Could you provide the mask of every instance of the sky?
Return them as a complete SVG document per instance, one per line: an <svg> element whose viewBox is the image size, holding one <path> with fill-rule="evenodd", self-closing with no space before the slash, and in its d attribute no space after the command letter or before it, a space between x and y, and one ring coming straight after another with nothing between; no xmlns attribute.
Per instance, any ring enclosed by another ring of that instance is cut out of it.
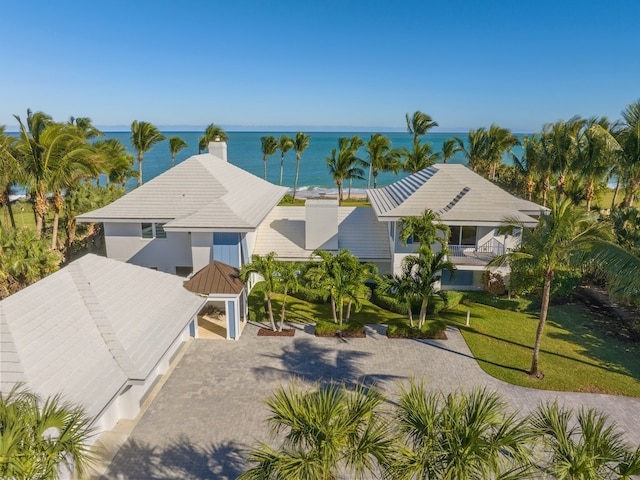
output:
<svg viewBox="0 0 640 480"><path fill-rule="evenodd" d="M149 121L163 129L199 130L211 122L230 130L300 129L333 131L338 129L391 130L406 128L405 114L419 110L432 116L441 132L463 131L495 124L520 132L538 131L543 124L578 115L618 118L625 107L640 98L640 35L636 27L640 12L639 0L445 0L435 1L285 0L79 1L51 0L11 1L1 1L0 38L2 53L0 80L0 125L16 126L15 114L25 117L27 109L46 112L59 121L86 116L104 130L127 130L133 120Z"/></svg>

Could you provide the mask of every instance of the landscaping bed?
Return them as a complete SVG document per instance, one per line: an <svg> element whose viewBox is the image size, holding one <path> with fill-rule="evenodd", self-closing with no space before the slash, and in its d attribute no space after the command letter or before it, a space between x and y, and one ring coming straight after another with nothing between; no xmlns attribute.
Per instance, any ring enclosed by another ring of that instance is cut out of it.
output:
<svg viewBox="0 0 640 480"><path fill-rule="evenodd" d="M318 320L316 323L315 336L320 337L356 338L367 338L364 329L364 324L357 322L343 323L342 326L331 321L326 321Z"/></svg>
<svg viewBox="0 0 640 480"><path fill-rule="evenodd" d="M404 323L392 324L388 325L387 330L387 337L393 339L428 339L447 340L448 338L445 332L446 328L446 323L442 321L436 321L428 320L421 329L417 327L412 327Z"/></svg>
<svg viewBox="0 0 640 480"><path fill-rule="evenodd" d="M295 330L290 328L283 328L282 331L273 331L272 329L268 328L261 327L258 331L257 336L278 337L293 337L295 334Z"/></svg>

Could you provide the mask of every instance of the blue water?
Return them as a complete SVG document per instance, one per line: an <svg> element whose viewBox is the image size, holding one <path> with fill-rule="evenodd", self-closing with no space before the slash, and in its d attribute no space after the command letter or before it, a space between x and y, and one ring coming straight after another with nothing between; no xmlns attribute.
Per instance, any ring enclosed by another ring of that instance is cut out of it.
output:
<svg viewBox="0 0 640 480"><path fill-rule="evenodd" d="M312 189L324 191L332 191L336 188L328 171L325 158L331 155L331 150L338 147L338 138L359 135L365 142L369 140L371 133L327 132L309 132L311 139L308 147L302 154L298 186L299 190ZM282 133L293 137L296 132L238 132L230 131L228 143L228 161L233 164L262 178L264 173L260 138L265 135L272 135L277 139ZM144 154L143 169L143 182L147 182L171 167L168 139L155 145L151 150ZM175 162L178 164L198 152L198 141L203 132L163 132L167 139L171 136L179 136L189 145L176 155ZM293 187L295 175L295 152L291 150L285 154L284 163L283 185ZM280 151L268 158L267 165L267 180L278 185L280 180ZM422 139L432 143L434 152L440 151L445 140L457 135L464 139L467 134L429 133ZM400 132L385 133L391 141L393 148L405 147L411 150L412 138L408 133ZM404 171L397 174L383 172L378 175L378 186L385 186L407 175ZM131 147L129 132L106 132L106 138L117 138L135 155ZM367 188L367 176L365 172L365 180L353 180L352 187L356 192ZM460 152L448 162L455 163L466 163L464 156ZM133 178L127 186L132 189L137 182ZM366 154L363 148L358 156L366 160Z"/></svg>

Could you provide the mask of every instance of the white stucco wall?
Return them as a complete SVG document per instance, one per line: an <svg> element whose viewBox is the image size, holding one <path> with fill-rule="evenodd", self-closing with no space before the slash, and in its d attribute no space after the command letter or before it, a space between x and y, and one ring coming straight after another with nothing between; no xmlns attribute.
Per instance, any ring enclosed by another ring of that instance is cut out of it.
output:
<svg viewBox="0 0 640 480"><path fill-rule="evenodd" d="M251 231L253 232L248 232L244 234L248 252L250 258L252 254L253 255L255 247L257 235L257 231Z"/></svg>
<svg viewBox="0 0 640 480"><path fill-rule="evenodd" d="M154 267L161 271L174 274L176 266L191 266L191 243L187 232L167 232L167 238L142 239L141 223L118 223L104 222L104 228L107 257L146 267Z"/></svg>
<svg viewBox="0 0 640 480"><path fill-rule="evenodd" d="M193 269L194 273L203 268L210 263L212 259L213 237L213 233L209 232L191 232L191 254Z"/></svg>

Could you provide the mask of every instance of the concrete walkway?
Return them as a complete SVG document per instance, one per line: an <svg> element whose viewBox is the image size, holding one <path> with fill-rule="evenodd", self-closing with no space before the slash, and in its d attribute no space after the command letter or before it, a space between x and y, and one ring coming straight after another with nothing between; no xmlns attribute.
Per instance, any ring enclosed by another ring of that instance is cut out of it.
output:
<svg viewBox="0 0 640 480"><path fill-rule="evenodd" d="M515 410L527 413L543 402L556 400L569 407L592 407L608 413L624 430L630 443L640 444L640 399L597 394L562 393L528 389L507 384L490 377L480 369L459 332L453 328L448 330L449 341L390 340L384 336L384 327L367 326L367 339L346 340L317 338L311 334L312 327L299 327L294 337L257 337L257 326L248 324L239 342L227 341L195 340L111 464L103 478L116 480L151 479L234 479L243 471L245 451L257 441L269 441L264 401L280 384L289 385L295 378L306 383L339 382L374 384L389 395L396 395L399 385L412 377L423 379L429 388L448 392L480 386L499 391Z"/></svg>

